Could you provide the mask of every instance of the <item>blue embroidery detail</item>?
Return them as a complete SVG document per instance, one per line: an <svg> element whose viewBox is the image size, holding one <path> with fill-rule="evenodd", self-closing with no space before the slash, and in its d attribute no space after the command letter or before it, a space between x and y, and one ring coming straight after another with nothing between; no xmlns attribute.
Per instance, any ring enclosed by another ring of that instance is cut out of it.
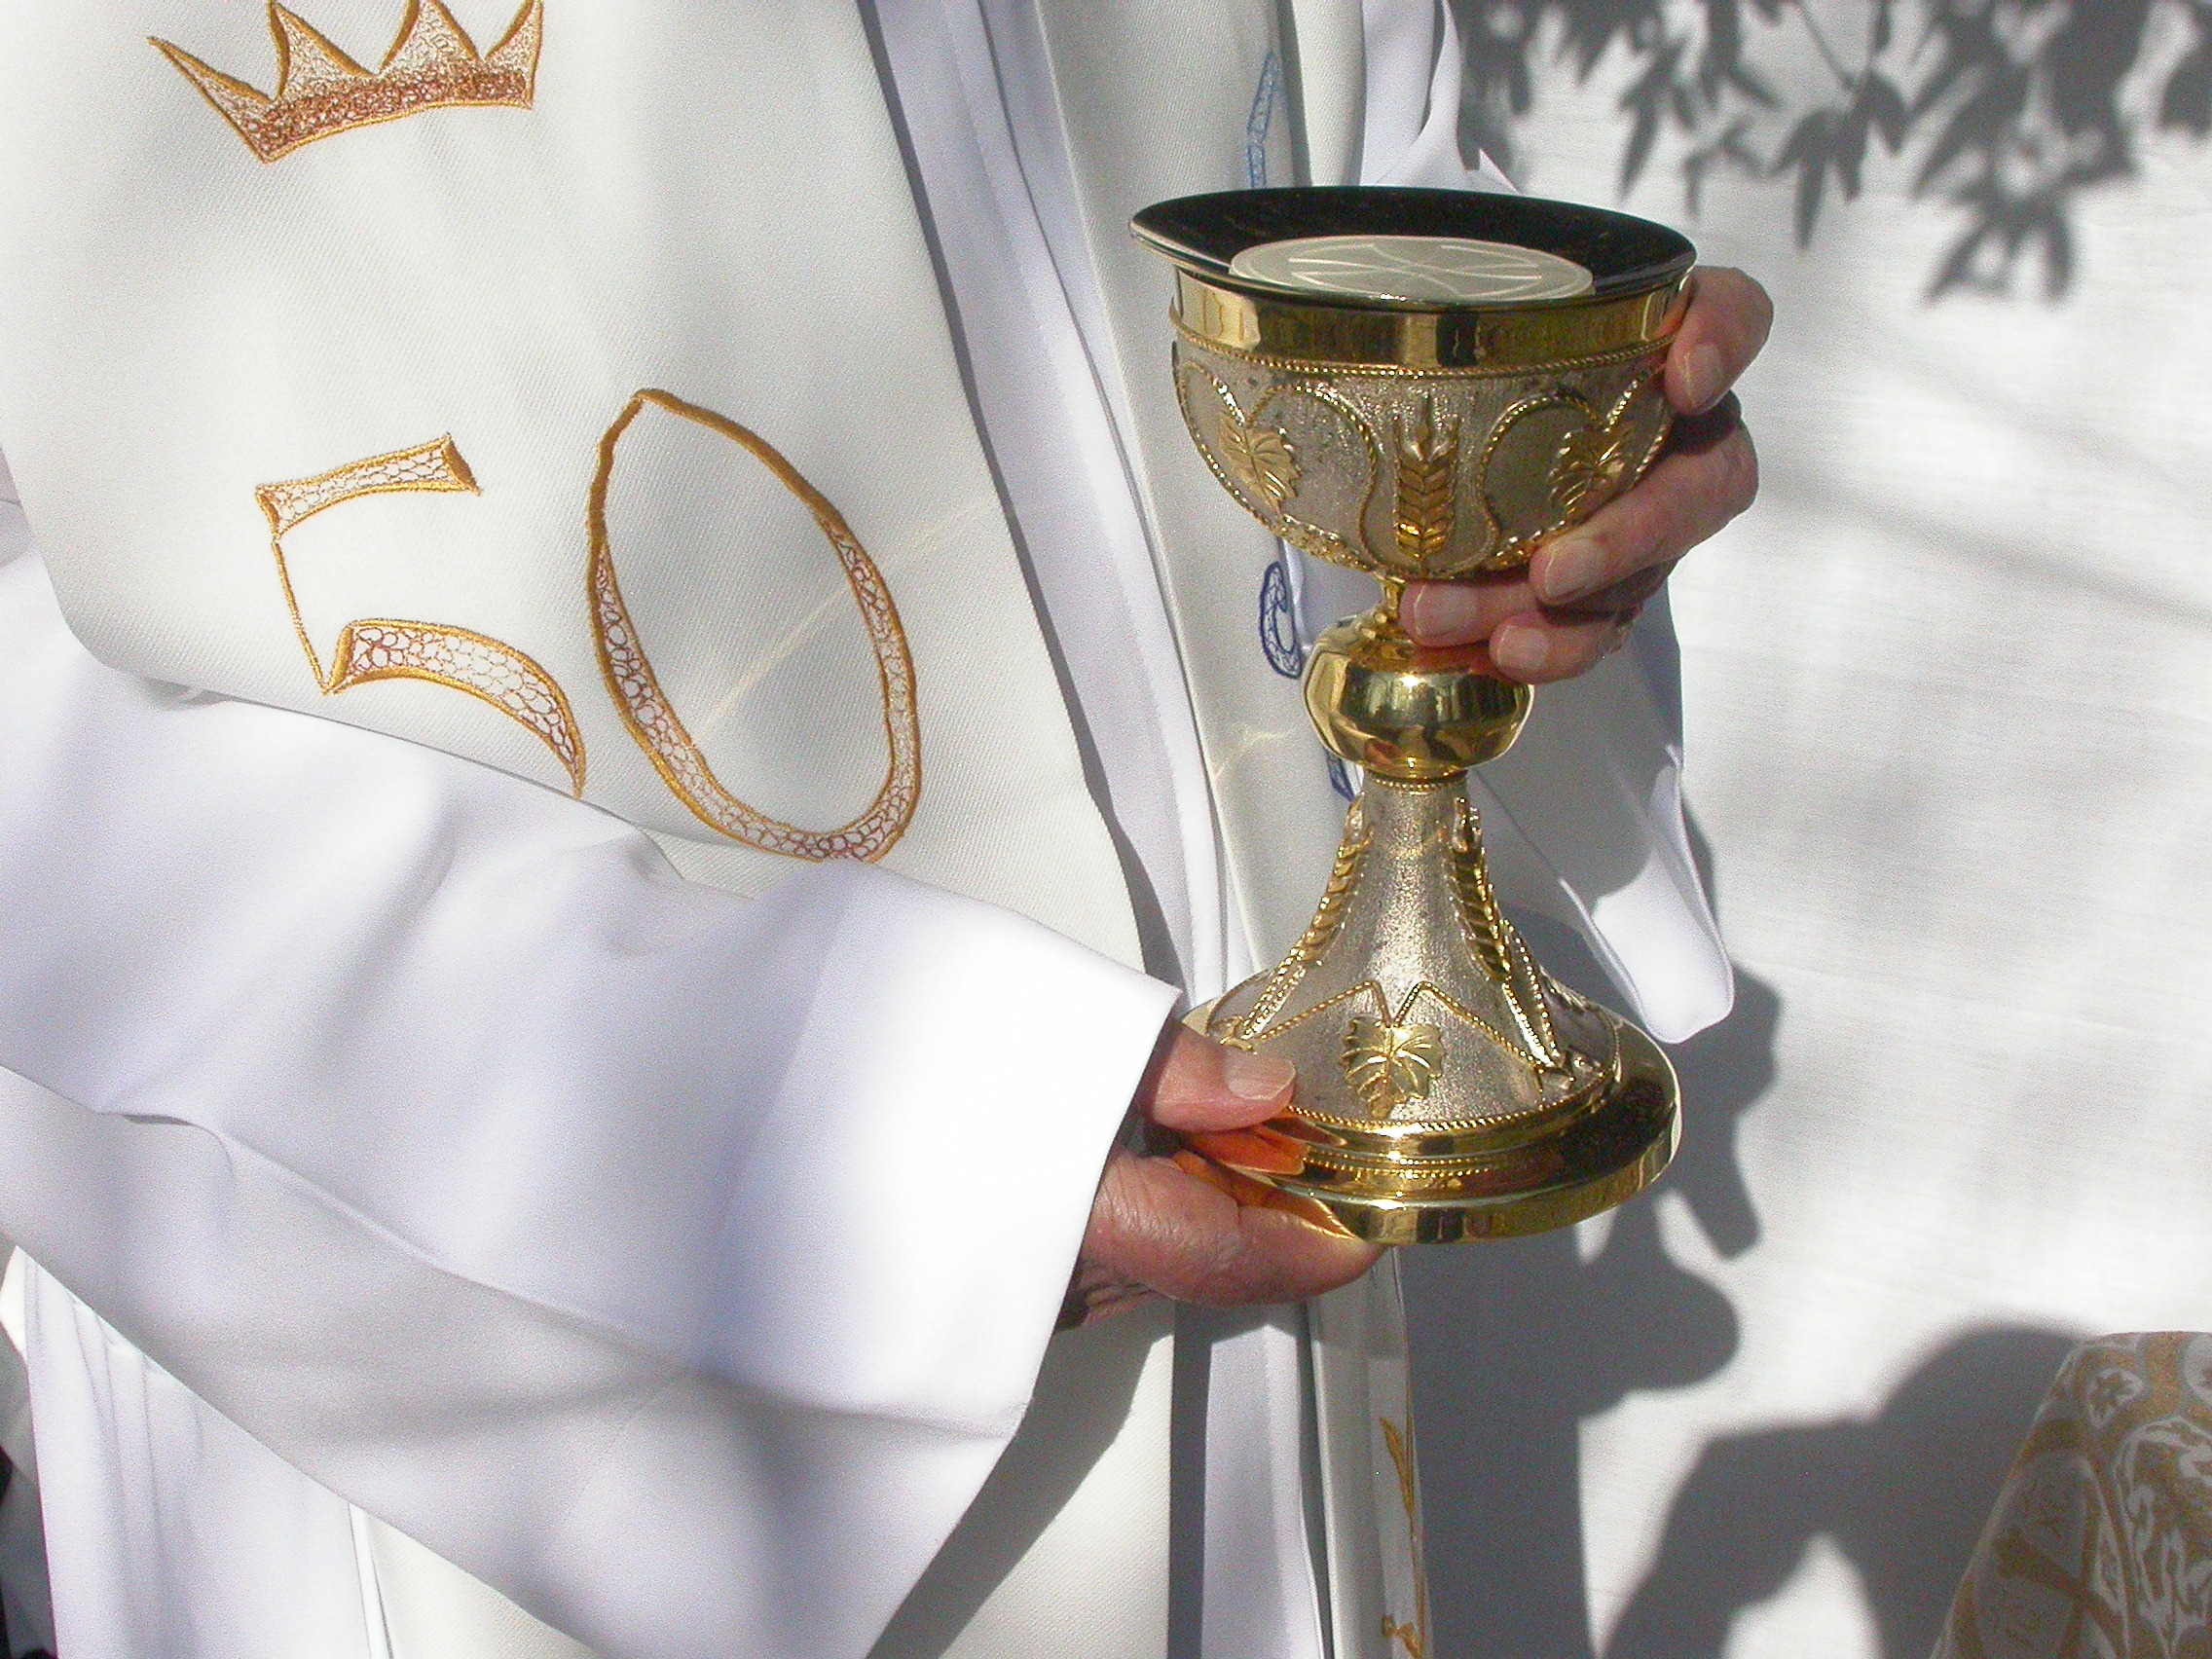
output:
<svg viewBox="0 0 2212 1659"><path fill-rule="evenodd" d="M1333 788L1337 793L1348 802L1355 800L1357 793L1351 781L1348 768L1341 758L1332 753L1324 755Z"/></svg>
<svg viewBox="0 0 2212 1659"><path fill-rule="evenodd" d="M1268 185L1268 166L1266 148L1281 89L1282 76L1280 58L1272 48L1265 57L1247 121L1245 136L1245 167L1247 188L1260 189Z"/></svg>
<svg viewBox="0 0 2212 1659"><path fill-rule="evenodd" d="M1258 624L1261 646L1272 669L1282 677L1296 679L1303 673L1306 651L1298 631L1285 560L1280 555L1268 566L1260 588Z"/></svg>

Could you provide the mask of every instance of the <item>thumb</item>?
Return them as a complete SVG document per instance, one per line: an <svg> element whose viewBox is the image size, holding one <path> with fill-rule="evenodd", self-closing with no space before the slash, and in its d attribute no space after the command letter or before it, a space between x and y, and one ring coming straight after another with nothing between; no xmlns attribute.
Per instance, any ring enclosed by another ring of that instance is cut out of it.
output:
<svg viewBox="0 0 2212 1659"><path fill-rule="evenodd" d="M1294 1097L1296 1071L1287 1061L1224 1045L1178 1024L1171 1026L1136 1096L1135 1105L1148 1119L1169 1129L1194 1132L1243 1127L1261 1123L1283 1111Z"/></svg>

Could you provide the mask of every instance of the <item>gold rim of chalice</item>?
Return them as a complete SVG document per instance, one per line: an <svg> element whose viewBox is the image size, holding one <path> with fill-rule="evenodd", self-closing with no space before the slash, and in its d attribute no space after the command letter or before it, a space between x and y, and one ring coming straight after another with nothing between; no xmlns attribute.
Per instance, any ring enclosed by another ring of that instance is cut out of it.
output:
<svg viewBox="0 0 2212 1659"><path fill-rule="evenodd" d="M1219 193L1161 203L1136 215L1131 230L1177 270L1175 324L1188 339L1226 355L1267 366L1347 369L1451 378L1527 373L1531 368L1565 370L1642 352L1672 337L1685 304L1695 249L1677 232L1625 214L1528 197L1416 189L1348 187ZM1561 255L1592 272L1592 291L1572 299L1457 305L1293 291L1238 273L1236 255L1270 242L1312 237L1349 223L1384 235L1407 232L1527 246Z"/></svg>

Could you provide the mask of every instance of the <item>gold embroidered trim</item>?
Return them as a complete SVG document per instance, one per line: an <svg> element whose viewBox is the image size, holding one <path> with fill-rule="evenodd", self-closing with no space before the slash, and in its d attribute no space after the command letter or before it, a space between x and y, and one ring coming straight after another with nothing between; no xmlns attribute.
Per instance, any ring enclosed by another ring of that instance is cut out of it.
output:
<svg viewBox="0 0 2212 1659"><path fill-rule="evenodd" d="M896 606L879 571L834 507L768 442L736 422L650 387L636 394L603 438L587 512L591 549L589 583L594 633L604 677L630 731L668 786L704 824L732 839L764 851L818 862L838 858L873 862L897 844L916 810L921 785L920 738L913 659ZM828 830L809 830L765 816L725 790L661 689L619 589L607 523L607 504L622 437L648 404L718 434L747 450L809 509L838 557L876 658L884 724L890 755L885 780L869 808L846 825Z"/></svg>
<svg viewBox="0 0 2212 1659"><path fill-rule="evenodd" d="M1395 1471L1407 1522L1416 1595L1416 1622L1405 1625L1386 1613L1382 1617L1382 1633L1385 1643L1395 1641L1404 1646L1409 1659L1428 1659L1430 1637L1430 1617L1415 1459L1406 1434L1389 1418L1377 1418Z"/></svg>
<svg viewBox="0 0 2212 1659"><path fill-rule="evenodd" d="M258 486L254 495L276 536L281 537L318 512L374 494L418 492L481 494L481 489L450 435L412 448L351 462L313 477Z"/></svg>
<svg viewBox="0 0 2212 1659"><path fill-rule="evenodd" d="M272 2L268 20L279 59L276 91L269 95L165 40L151 41L227 121L263 163L273 163L307 144L355 129L402 119L434 108L502 106L532 108L543 29L542 0L526 0L506 34L489 55L480 53L441 0L411 0L393 46L374 74L360 65L296 14Z"/></svg>
<svg viewBox="0 0 2212 1659"><path fill-rule="evenodd" d="M465 691L512 718L540 738L563 765L574 794L582 795L586 751L569 699L552 676L525 652L480 632L440 624L397 619L362 619L348 623L339 636L331 667L326 670L307 629L291 577L282 538L304 521L329 508L369 496L389 493L482 493L450 435L412 448L355 461L313 477L261 485L254 495L271 527L272 545L287 608L318 687L330 696L372 682L412 679Z"/></svg>

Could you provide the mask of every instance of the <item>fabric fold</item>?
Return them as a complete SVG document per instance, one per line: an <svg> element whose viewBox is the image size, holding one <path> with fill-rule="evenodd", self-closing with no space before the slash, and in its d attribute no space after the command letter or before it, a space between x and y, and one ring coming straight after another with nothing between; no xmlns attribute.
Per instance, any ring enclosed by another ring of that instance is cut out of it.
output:
<svg viewBox="0 0 2212 1659"><path fill-rule="evenodd" d="M750 903L681 881L643 835L599 811L392 739L253 705L177 695L96 665L65 630L34 556L0 567L0 698L12 712L0 757L0 1062L28 1082L9 1089L0 1208L25 1250L208 1403L306 1472L445 1555L604 1654L861 1653L955 1525L1022 1417L1104 1160L1175 992L1011 914L857 865L818 866ZM159 817L165 881L146 882L135 826Z"/></svg>

